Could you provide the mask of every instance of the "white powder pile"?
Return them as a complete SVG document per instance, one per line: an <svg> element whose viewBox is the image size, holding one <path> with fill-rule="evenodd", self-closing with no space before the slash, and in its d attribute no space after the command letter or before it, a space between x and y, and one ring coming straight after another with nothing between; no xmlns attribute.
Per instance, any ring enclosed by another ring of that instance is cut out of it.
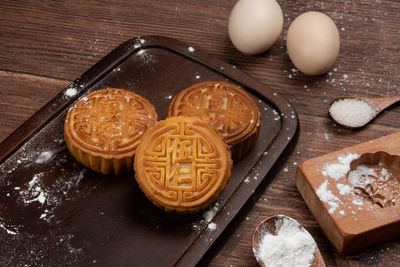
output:
<svg viewBox="0 0 400 267"><path fill-rule="evenodd" d="M326 203L330 206L330 209L327 211L331 214L338 208L340 200L338 197L333 194L331 190L328 190L328 184L329 184L327 180L325 180L320 186L317 190L316 193L320 200Z"/></svg>
<svg viewBox="0 0 400 267"><path fill-rule="evenodd" d="M211 230L216 230L217 228L217 227L216 223L209 223L208 225L208 229Z"/></svg>
<svg viewBox="0 0 400 267"><path fill-rule="evenodd" d="M366 165L360 164L362 165L357 166L357 169L349 172L348 177L349 182L354 186L363 188L370 184L371 182L371 177L369 176L377 176L377 175L374 170L375 169L370 168Z"/></svg>
<svg viewBox="0 0 400 267"><path fill-rule="evenodd" d="M342 178L346 177L346 175L350 170L350 163L359 157L359 154L348 153L350 154L338 156L337 161L330 163L325 164L322 170L322 175L331 179L337 181ZM329 188L329 179L325 179L323 183L317 188L316 193L320 200L328 204L329 208L328 213L332 214L343 204L341 198L334 194ZM341 196L349 195L353 193L353 188L351 185L338 183L336 184L336 188ZM338 213L343 216L346 213L342 210Z"/></svg>
<svg viewBox="0 0 400 267"><path fill-rule="evenodd" d="M363 126L369 122L374 116L376 112L372 106L368 103L364 101L357 99L345 99L339 100L334 102L329 109L330 114L334 120L343 125L351 127L359 127Z"/></svg>
<svg viewBox="0 0 400 267"><path fill-rule="evenodd" d="M349 194L352 190L352 187L348 185L342 184L337 184L336 186L339 191L339 192L341 195L345 195Z"/></svg>
<svg viewBox="0 0 400 267"><path fill-rule="evenodd" d="M282 267L299 266L305 267L310 266L313 260L315 251L317 247L315 242L311 235L295 220L289 217L282 215L278 215L279 217L276 223L276 233L272 234L267 231L262 238L261 241L253 251L259 262L260 261L266 266Z"/></svg>
<svg viewBox="0 0 400 267"><path fill-rule="evenodd" d="M77 93L77 89L72 87L70 88L68 88L64 93L64 95L68 97L72 97L76 95Z"/></svg>
<svg viewBox="0 0 400 267"><path fill-rule="evenodd" d="M337 180L343 177L350 169L350 164L351 162L359 157L359 156L360 155L351 153L343 156L339 156L336 163L329 164L325 164L322 173L325 177L329 176L329 177L334 179Z"/></svg>

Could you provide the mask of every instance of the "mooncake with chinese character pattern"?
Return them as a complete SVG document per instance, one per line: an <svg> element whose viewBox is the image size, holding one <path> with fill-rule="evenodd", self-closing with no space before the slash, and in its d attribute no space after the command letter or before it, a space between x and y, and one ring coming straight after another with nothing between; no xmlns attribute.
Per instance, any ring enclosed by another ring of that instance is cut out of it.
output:
<svg viewBox="0 0 400 267"><path fill-rule="evenodd" d="M165 209L166 211L187 212L193 213L205 208L216 200L225 187L231 175L232 162L229 148L219 133L211 126L197 117L169 117L165 120L157 122L154 126L146 132L137 148L134 164L136 181L143 192L154 204Z"/></svg>
<svg viewBox="0 0 400 267"><path fill-rule="evenodd" d="M233 84L221 81L208 81L195 84L183 90L177 95L173 99L169 107L168 116L194 116L206 121L222 134L226 142L230 147L233 159L238 160L247 154L255 143L259 135L261 122L260 115L257 104L244 90Z"/></svg>
<svg viewBox="0 0 400 267"><path fill-rule="evenodd" d="M87 167L95 171L106 174L117 174L133 170L133 160L136 149L143 135L148 129L154 125L157 120L157 114L153 105L145 98L128 90L112 88L108 88L92 92L78 99L69 110L66 117L64 125L64 136L68 149L75 159Z"/></svg>

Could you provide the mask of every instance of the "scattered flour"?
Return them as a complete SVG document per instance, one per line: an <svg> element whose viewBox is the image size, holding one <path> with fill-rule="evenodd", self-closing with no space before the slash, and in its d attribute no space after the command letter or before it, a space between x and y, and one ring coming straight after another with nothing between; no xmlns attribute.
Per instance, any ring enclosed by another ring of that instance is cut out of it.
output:
<svg viewBox="0 0 400 267"><path fill-rule="evenodd" d="M391 175L390 174L387 170L388 169L382 168L380 176L379 176L382 180L387 181L389 178L390 180Z"/></svg>
<svg viewBox="0 0 400 267"><path fill-rule="evenodd" d="M322 171L323 176L332 178L333 179L337 180L341 178L346 175L346 174L350 169L350 163L354 160L358 158L360 156L357 154L350 154L352 153L343 156L339 156L337 159L338 163L325 164Z"/></svg>
<svg viewBox="0 0 400 267"><path fill-rule="evenodd" d="M72 246L72 240L74 236L70 234L55 233L50 235L41 235L25 233L22 232L16 235L12 235L2 240L0 244L0 261L2 266L77 266L82 265L83 248L76 248ZM53 257L49 258L50 253Z"/></svg>
<svg viewBox="0 0 400 267"><path fill-rule="evenodd" d="M340 215L346 215L346 210L355 215L359 210L372 209L371 204L367 207L361 207L366 203L378 204L379 206L384 207L396 205L397 202L400 202L400 195L397 193L400 189L400 183L398 179L395 179L391 172L386 169L383 164L377 164L372 167L361 164L354 170L350 170L350 163L354 160L358 158L358 155L349 153L338 157L336 162L325 164L321 172L324 177L327 177L319 186L315 192L321 201L328 204L329 208L328 213L333 214L339 208L341 208L338 213ZM345 207L343 206L345 202L351 204ZM344 181L339 184L338 181ZM332 180L332 186L330 183Z"/></svg>
<svg viewBox="0 0 400 267"><path fill-rule="evenodd" d="M72 97L76 95L77 93L77 89L73 87L71 87L67 89L64 93L64 95L68 97Z"/></svg>
<svg viewBox="0 0 400 267"><path fill-rule="evenodd" d="M46 202L47 194L43 189L40 180L41 177L43 177L44 173L38 173L40 174L35 174L30 182L28 182L28 186L27 186L26 190L20 191L20 196L21 194L24 203L27 204L37 201L42 205Z"/></svg>
<svg viewBox="0 0 400 267"><path fill-rule="evenodd" d="M316 193L320 200L326 203L330 206L330 209L327 211L331 214L338 208L340 200L338 197L333 194L331 190L328 190L328 184L329 184L328 180L325 180L319 187L316 192Z"/></svg>
<svg viewBox="0 0 400 267"><path fill-rule="evenodd" d="M212 223L214 222L208 224L208 229L212 230L216 230L217 228L217 227L216 223Z"/></svg>
<svg viewBox="0 0 400 267"><path fill-rule="evenodd" d="M198 222L192 224L192 229L196 231L198 231L202 230L207 226L208 229L210 230L214 230L218 227L217 226L214 222L211 222L220 209L221 206L220 205L217 201L216 203L205 211L204 211L202 215L202 219Z"/></svg>
<svg viewBox="0 0 400 267"><path fill-rule="evenodd" d="M212 220L215 216L219 210L220 208L220 206L218 202L216 202L214 206L211 207L203 213L203 219L208 222L211 222Z"/></svg>
<svg viewBox="0 0 400 267"><path fill-rule="evenodd" d="M12 230L9 229L12 227L6 226L2 221L0 217L0 228L6 231L7 234L12 235L17 235L18 233L18 231L14 229Z"/></svg>
<svg viewBox="0 0 400 267"><path fill-rule="evenodd" d="M48 162L53 156L53 152L51 151L45 151L43 152L42 152L36 160L35 163L40 164Z"/></svg>
<svg viewBox="0 0 400 267"><path fill-rule="evenodd" d="M253 251L258 260L262 262L265 266L283 267L292 266L300 266L305 267L310 266L314 258L314 254L317 247L315 242L311 235L295 220L289 217L281 215L277 215L280 216L276 222L276 233L272 234L268 232L264 233L259 244L257 244Z"/></svg>
<svg viewBox="0 0 400 267"><path fill-rule="evenodd" d="M320 186L317 190L316 192L318 196L323 202L336 201L340 201L340 199L332 193L332 191L327 189L328 187L328 180L325 180Z"/></svg>
<svg viewBox="0 0 400 267"><path fill-rule="evenodd" d="M365 187L372 182L370 176L377 176L377 175L374 170L370 168L366 165L359 165L356 170L350 171L348 175L348 179L351 184L356 187Z"/></svg>
<svg viewBox="0 0 400 267"><path fill-rule="evenodd" d="M140 63L143 65L148 65L159 62L158 61L158 59L156 55L148 52L144 49L142 49L138 51L137 54L139 57Z"/></svg>
<svg viewBox="0 0 400 267"><path fill-rule="evenodd" d="M352 202L352 204L356 205L361 206L364 204L363 201L362 201L358 199L354 199Z"/></svg>
<svg viewBox="0 0 400 267"><path fill-rule="evenodd" d="M346 155L342 155L337 158L337 161L329 164L325 164L322 171L322 176L332 179L336 181L344 177L350 169L350 163L359 157L359 155L350 153ZM327 203L329 207L328 213L332 214L339 208L342 203L341 199L332 192L329 188L329 180L325 179L323 183L320 185L316 191L317 195L321 201ZM345 184L340 183L335 186L340 195L344 196L350 194L353 190L352 186Z"/></svg>
<svg viewBox="0 0 400 267"><path fill-rule="evenodd" d="M83 178L85 177L86 169L82 168L77 169L75 165L72 172L64 173L62 166L66 159L66 154L62 153L53 164L51 168L38 167L50 160L64 150L55 148L49 149L43 152L29 152L29 154L24 153L16 162L15 167L5 173L8 178L14 175L20 175L19 172L24 173L25 183L12 187L13 191L17 191L17 201L21 203L26 207L30 207L41 210L41 215L37 218L50 223L54 217L55 210L62 205L63 201L79 195L79 191L78 186ZM21 170L25 170L38 168L42 170L36 173L32 176L26 175L29 171L25 172ZM58 172L57 179L50 181L46 178L50 173ZM12 196L8 192L6 196ZM18 174L13 173L19 170ZM11 181L11 179L6 180Z"/></svg>
<svg viewBox="0 0 400 267"><path fill-rule="evenodd" d="M352 190L352 187L348 185L342 184L337 184L336 186L339 191L339 192L341 195L345 195L349 194Z"/></svg>
<svg viewBox="0 0 400 267"><path fill-rule="evenodd" d="M400 194L398 193L400 190L400 179L397 178L398 175L394 173L393 175L385 168L383 164L379 164L372 167L362 164L355 169L349 172L348 176L348 180L358 193L366 197L383 208L389 206L396 205L397 202L400 202Z"/></svg>

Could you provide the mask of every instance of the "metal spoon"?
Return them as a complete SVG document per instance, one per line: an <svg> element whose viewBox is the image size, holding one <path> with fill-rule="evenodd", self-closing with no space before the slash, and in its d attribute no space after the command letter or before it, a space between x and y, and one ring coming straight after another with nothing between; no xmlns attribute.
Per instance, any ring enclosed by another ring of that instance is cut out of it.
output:
<svg viewBox="0 0 400 267"><path fill-rule="evenodd" d="M257 261L261 267L273 267L271 266L265 266L261 259L257 256L260 248L259 247L266 233L270 233L271 234L276 235L276 225L277 221L287 218L294 221L298 225L299 229L304 229L297 221L289 217L282 215L275 215L264 220L257 226L253 233L252 240L252 247L253 253ZM317 246L314 253L314 257L309 267L326 267L325 263Z"/></svg>
<svg viewBox="0 0 400 267"><path fill-rule="evenodd" d="M335 99L331 101L328 107L328 113L331 119L338 125L344 128L353 129L353 130L358 129L363 127L371 121L385 109L395 103L399 101L400 101L400 93L395 95L379 97L368 97L350 96L340 97ZM362 101L370 105L375 112L370 117L368 121L359 126L354 126L345 124L338 121L337 121L331 113L331 108L334 103L341 100L345 100L346 99L354 99Z"/></svg>

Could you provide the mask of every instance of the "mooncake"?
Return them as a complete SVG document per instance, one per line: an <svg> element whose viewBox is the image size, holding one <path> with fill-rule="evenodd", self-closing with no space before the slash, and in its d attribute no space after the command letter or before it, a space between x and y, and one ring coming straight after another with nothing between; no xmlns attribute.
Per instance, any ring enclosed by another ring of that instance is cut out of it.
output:
<svg viewBox="0 0 400 267"><path fill-rule="evenodd" d="M195 84L183 90L177 95L173 99L169 107L168 116L194 116L206 121L222 134L226 142L230 147L233 159L238 160L247 154L256 141L260 130L260 113L255 102L244 90L233 84L221 81L207 81Z"/></svg>
<svg viewBox="0 0 400 267"><path fill-rule="evenodd" d="M196 212L208 206L218 197L225 187L231 175L232 162L229 148L219 133L211 126L204 121L194 117L183 117L171 117L157 123L145 133L137 149L134 162L135 176L137 183L146 196L156 205L163 208L167 211L184 212Z"/></svg>
<svg viewBox="0 0 400 267"><path fill-rule="evenodd" d="M71 154L81 163L85 166L95 171L106 174L117 174L133 170L133 160L136 149L143 135L148 129L154 125L157 120L157 115L154 107L148 100L141 96L130 91L122 89L109 88L92 92L78 99L69 110L66 117L64 125L64 136L66 144Z"/></svg>

